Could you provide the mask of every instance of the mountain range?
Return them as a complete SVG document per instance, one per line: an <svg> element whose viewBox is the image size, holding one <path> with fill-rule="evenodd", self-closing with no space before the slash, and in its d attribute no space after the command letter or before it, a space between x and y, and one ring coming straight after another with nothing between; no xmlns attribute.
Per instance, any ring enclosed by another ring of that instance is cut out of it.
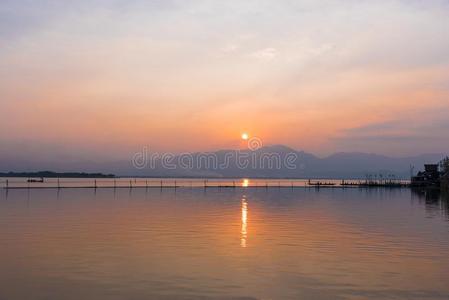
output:
<svg viewBox="0 0 449 300"><path fill-rule="evenodd" d="M136 155L135 160L123 161L98 162L88 161L39 161L9 158L0 159L0 172L17 171L37 171L48 170L60 172L94 172L111 173L121 176L179 177L219 177L288 178L364 178L368 175L394 176L398 178L409 178L413 167L415 172L420 169L427 163L437 163L446 155L442 154L425 154L407 157L391 157L382 155L366 153L338 153L322 158L303 151L298 151L282 145L276 145L263 147L254 151L248 150L221 150L213 152L160 156L150 159L151 153Z"/></svg>

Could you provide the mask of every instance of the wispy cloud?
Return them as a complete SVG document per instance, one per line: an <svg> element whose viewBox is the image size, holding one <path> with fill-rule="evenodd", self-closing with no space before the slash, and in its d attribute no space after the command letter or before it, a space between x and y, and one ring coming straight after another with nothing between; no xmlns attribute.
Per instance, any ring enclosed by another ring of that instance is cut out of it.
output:
<svg viewBox="0 0 449 300"><path fill-rule="evenodd" d="M250 56L256 59L265 61L269 61L275 59L278 55L278 51L274 48L269 48L266 48L258 50L252 53L251 54Z"/></svg>

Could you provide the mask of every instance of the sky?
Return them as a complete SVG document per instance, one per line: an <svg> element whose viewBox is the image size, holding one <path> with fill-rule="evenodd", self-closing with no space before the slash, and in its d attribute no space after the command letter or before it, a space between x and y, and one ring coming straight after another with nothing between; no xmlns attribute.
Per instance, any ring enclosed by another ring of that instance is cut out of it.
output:
<svg viewBox="0 0 449 300"><path fill-rule="evenodd" d="M0 154L5 155L28 155L38 159L46 157L104 159L125 158L146 146L155 151L205 151L238 147L242 132L258 137L266 144L281 144L323 156L336 152L366 152L397 156L449 152L449 1L426 0L392 1L311 0L207 1L203 0L111 1L44 1L0 0Z"/></svg>

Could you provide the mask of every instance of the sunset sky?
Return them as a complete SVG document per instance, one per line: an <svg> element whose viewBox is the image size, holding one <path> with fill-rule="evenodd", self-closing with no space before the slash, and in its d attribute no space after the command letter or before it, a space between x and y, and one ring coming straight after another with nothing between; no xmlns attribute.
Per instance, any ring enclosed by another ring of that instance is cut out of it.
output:
<svg viewBox="0 0 449 300"><path fill-rule="evenodd" d="M343 151L371 152L395 156L449 152L449 1L418 0L400 1L287 1L176 1L168 0L146 1L38 1L0 0L0 153L51 155L86 158L125 158L145 145L156 151L199 151L238 147L242 133L260 137L265 144L281 144L320 155Z"/></svg>

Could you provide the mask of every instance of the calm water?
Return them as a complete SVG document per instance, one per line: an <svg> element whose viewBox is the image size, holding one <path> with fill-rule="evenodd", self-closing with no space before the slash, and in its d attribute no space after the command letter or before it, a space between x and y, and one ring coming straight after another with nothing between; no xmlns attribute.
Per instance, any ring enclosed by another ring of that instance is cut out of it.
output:
<svg viewBox="0 0 449 300"><path fill-rule="evenodd" d="M176 189L108 189L20 190L0 191L0 299L241 299L449 299L449 229L448 202L440 195L414 193L407 189L276 189L223 189L180 188Z"/></svg>

